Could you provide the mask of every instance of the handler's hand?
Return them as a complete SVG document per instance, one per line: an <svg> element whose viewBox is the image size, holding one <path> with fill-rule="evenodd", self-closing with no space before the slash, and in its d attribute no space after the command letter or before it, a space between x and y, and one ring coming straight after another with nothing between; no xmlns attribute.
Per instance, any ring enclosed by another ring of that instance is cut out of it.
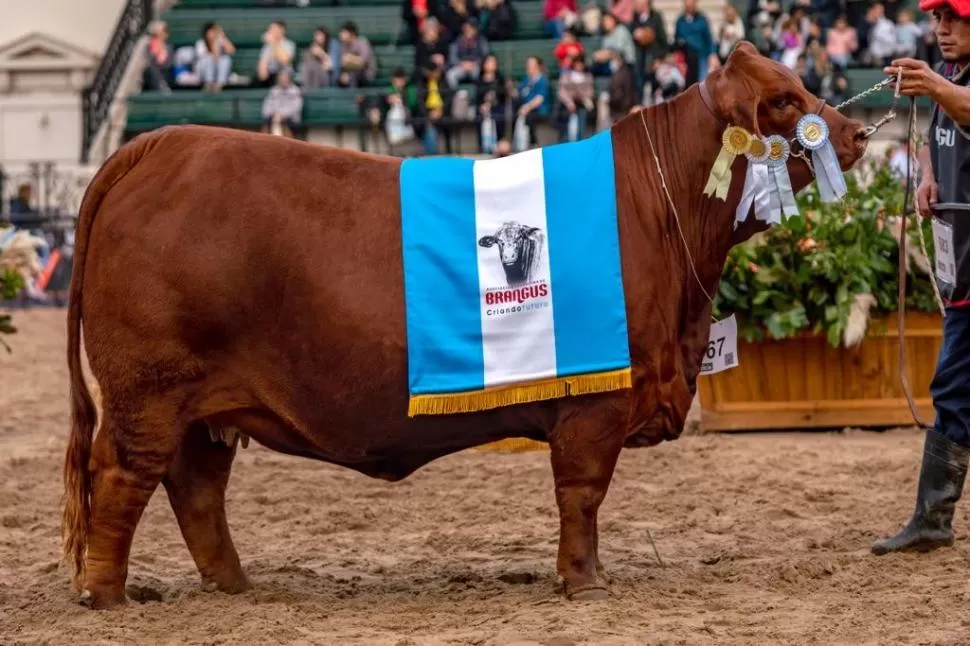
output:
<svg viewBox="0 0 970 646"><path fill-rule="evenodd" d="M900 94L904 96L933 96L945 80L942 76L933 71L925 61L907 58L893 60L891 65L884 68L884 72L896 79L900 68L903 74L900 86ZM891 87L895 87L894 83Z"/></svg>
<svg viewBox="0 0 970 646"><path fill-rule="evenodd" d="M918 187L916 194L917 202L917 207L920 213L924 218L932 216L932 212L931 205L938 202L938 186L936 182L925 177Z"/></svg>

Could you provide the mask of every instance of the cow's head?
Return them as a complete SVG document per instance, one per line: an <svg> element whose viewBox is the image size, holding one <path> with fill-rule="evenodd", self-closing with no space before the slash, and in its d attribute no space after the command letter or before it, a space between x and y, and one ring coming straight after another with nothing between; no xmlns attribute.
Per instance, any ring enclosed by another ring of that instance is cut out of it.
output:
<svg viewBox="0 0 970 646"><path fill-rule="evenodd" d="M805 114L818 113L828 125L831 141L843 171L849 170L865 152L867 140L863 133L864 129L860 122L846 117L827 104L819 111L823 104L820 99L806 90L799 76L789 68L764 56L749 42L741 41L732 52L723 67L710 75L708 82L718 115L727 123L739 126L762 136L779 135L794 141L796 125ZM793 189L797 192L814 180L807 163L793 157L788 163ZM793 145L793 151L800 150L798 143Z"/></svg>
<svg viewBox="0 0 970 646"><path fill-rule="evenodd" d="M503 265L512 265L518 262L524 243L530 240L539 233L540 229L515 223L506 222L493 235L483 236L479 241L480 246L488 248L498 244L500 257Z"/></svg>

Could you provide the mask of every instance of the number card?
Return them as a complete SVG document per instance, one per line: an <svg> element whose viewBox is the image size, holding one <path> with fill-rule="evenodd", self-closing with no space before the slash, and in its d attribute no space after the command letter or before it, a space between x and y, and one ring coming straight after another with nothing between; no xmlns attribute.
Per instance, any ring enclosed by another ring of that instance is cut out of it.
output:
<svg viewBox="0 0 970 646"><path fill-rule="evenodd" d="M700 374L705 375L713 374L736 367L739 363L737 348L737 326L734 314L726 319L712 323L709 336L709 341L702 360Z"/></svg>
<svg viewBox="0 0 970 646"><path fill-rule="evenodd" d="M952 226L936 217L933 217L932 222L936 254L936 272L938 280L952 285L956 284L956 275L953 242L953 231Z"/></svg>

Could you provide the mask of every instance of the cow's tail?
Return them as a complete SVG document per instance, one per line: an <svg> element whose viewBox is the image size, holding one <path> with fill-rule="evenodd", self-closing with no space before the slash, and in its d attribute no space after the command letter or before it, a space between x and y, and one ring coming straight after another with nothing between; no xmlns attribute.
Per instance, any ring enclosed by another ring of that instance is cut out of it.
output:
<svg viewBox="0 0 970 646"><path fill-rule="evenodd" d="M131 143L115 152L104 164L91 181L83 197L75 232L75 246L67 316L68 334L67 355L70 381L71 425L63 470L64 494L61 529L63 557L71 569L72 584L77 591L83 586L85 554L87 547L90 513L91 476L89 463L93 436L97 419L97 411L82 371L81 346L82 293L86 255L95 216L108 192L134 165L141 157L146 147L143 141Z"/></svg>

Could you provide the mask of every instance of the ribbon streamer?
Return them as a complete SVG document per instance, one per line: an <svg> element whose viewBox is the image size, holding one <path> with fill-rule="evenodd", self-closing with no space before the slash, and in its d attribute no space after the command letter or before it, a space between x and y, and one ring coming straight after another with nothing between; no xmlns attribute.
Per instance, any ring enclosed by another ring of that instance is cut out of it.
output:
<svg viewBox="0 0 970 646"><path fill-rule="evenodd" d="M774 183L767 165L768 153L768 147L765 140L755 137L745 155L749 163L746 173L745 182L740 202L736 210L735 229L740 222L745 222L753 205L756 218L762 221L771 221L772 217L771 210L776 203L780 211L780 202L773 198L774 194Z"/></svg>
<svg viewBox="0 0 970 646"><path fill-rule="evenodd" d="M847 186L830 139L828 125L821 117L815 114L807 114L800 119L796 128L796 138L804 148L811 151L821 199L825 202L832 202L840 200L847 192Z"/></svg>
<svg viewBox="0 0 970 646"><path fill-rule="evenodd" d="M770 222L777 224L781 222L781 214L788 216L798 216L799 212L788 172L787 162L790 156L790 147L788 143L782 136L772 135L766 141L768 148L768 155L767 164L773 183L773 191L775 202L771 211L772 215Z"/></svg>
<svg viewBox="0 0 970 646"><path fill-rule="evenodd" d="M736 157L747 152L753 139L752 135L742 128L735 126L727 127L722 136L722 147L714 163L704 190L705 195L713 195L717 198L725 200L729 191L732 177L731 168Z"/></svg>

